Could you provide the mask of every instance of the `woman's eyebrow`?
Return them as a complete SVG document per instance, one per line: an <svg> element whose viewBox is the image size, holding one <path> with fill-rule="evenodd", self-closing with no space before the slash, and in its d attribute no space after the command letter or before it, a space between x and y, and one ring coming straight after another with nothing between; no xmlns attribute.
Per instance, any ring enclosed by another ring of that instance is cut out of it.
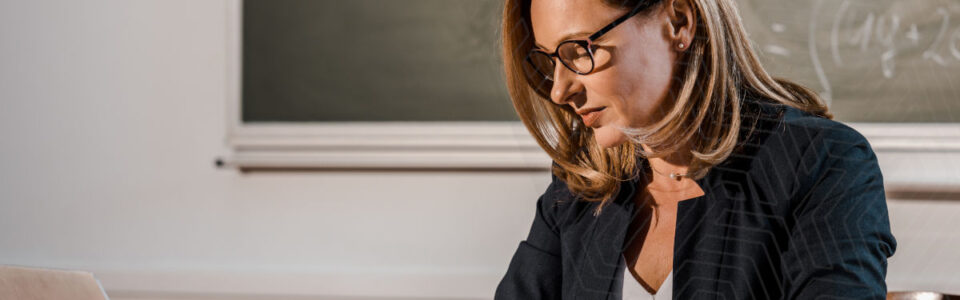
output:
<svg viewBox="0 0 960 300"><path fill-rule="evenodd" d="M573 38L579 36L588 35L593 33L585 31L584 31L581 31L577 32L569 33L561 37L560 42L562 42ZM542 49L546 49L546 48L535 41L535 46L536 46Z"/></svg>

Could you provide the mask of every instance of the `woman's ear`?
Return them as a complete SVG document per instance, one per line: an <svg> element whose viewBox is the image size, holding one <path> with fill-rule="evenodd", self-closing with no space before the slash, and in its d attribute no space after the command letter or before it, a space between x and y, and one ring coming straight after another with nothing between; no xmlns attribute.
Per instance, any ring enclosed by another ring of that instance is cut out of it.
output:
<svg viewBox="0 0 960 300"><path fill-rule="evenodd" d="M692 0L666 0L663 2L665 15L669 20L669 28L668 37L674 43L673 47L682 51L688 49L695 35L696 25L696 12L693 6Z"/></svg>

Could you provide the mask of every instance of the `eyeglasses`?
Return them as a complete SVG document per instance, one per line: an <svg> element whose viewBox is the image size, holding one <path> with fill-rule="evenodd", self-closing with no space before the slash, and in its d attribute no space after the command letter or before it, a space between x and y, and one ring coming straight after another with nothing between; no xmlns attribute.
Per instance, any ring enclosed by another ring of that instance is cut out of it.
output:
<svg viewBox="0 0 960 300"><path fill-rule="evenodd" d="M564 66L579 75L585 75L591 73L595 67L594 56L594 41L631 17L642 11L656 1L642 1L628 13L616 19L598 31L592 34L585 40L569 40L561 42L557 47L554 53L548 53L542 50L535 48L528 53L525 61L527 62L525 71L538 88L543 88L549 91L552 87L556 65L554 57L558 57Z"/></svg>

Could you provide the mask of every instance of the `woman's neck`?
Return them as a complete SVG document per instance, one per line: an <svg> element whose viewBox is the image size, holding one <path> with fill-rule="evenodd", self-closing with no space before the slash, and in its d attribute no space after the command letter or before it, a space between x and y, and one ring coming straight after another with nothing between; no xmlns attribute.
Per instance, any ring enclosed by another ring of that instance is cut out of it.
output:
<svg viewBox="0 0 960 300"><path fill-rule="evenodd" d="M694 180L686 176L678 176L672 179L669 174L687 174L692 156L689 150L689 145L681 148L674 152L664 156L651 158L647 158L646 160L652 170L646 188L656 192L660 192L671 193L687 191L699 187ZM641 144L645 151L651 151L648 146Z"/></svg>

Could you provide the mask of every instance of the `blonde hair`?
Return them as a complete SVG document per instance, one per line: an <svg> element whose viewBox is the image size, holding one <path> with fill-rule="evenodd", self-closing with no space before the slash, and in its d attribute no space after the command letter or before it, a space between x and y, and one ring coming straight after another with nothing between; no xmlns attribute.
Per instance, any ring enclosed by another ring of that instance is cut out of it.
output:
<svg viewBox="0 0 960 300"><path fill-rule="evenodd" d="M530 0L505 0L501 31L504 68L509 94L520 119L538 143L555 162L552 172L585 201L601 201L593 215L598 215L617 191L620 182L637 175L637 154L647 157L661 157L677 151L678 147L690 143L692 158L688 172L693 179L702 178L713 167L728 158L737 146L742 120L741 108L746 96L764 98L806 111L832 120L827 107L815 92L791 81L773 77L764 70L752 48L733 0L688 0L696 18L695 37L678 60L681 67L672 88L677 96L674 104L661 120L642 128L621 128L632 139L616 147L604 148L593 142L592 129L583 125L582 121L568 105L560 106L550 101L549 92L532 88L536 84L524 72L524 60L534 41L530 21ZM652 0L603 0L603 4L628 9ZM641 142L651 148L652 152L642 151Z"/></svg>

